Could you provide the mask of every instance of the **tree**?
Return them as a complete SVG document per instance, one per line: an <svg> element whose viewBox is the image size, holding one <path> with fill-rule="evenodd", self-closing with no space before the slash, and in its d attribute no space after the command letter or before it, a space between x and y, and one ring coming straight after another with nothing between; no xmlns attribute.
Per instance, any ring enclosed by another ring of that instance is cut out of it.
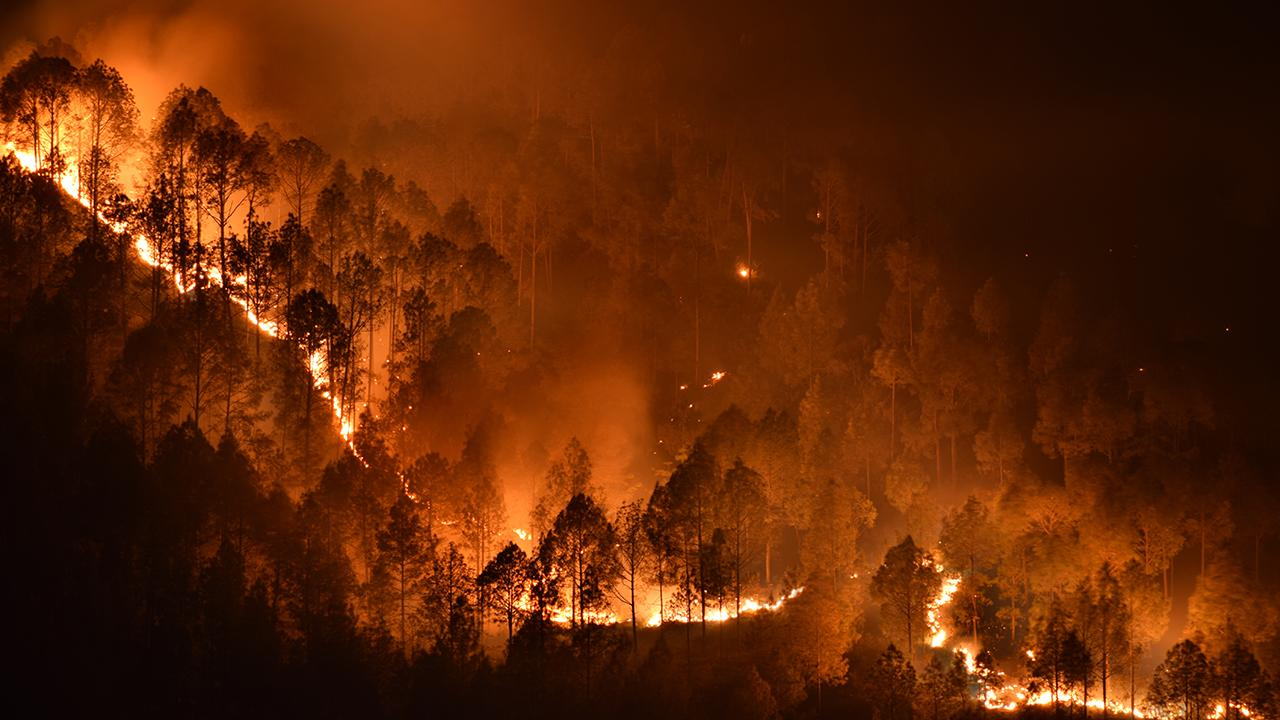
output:
<svg viewBox="0 0 1280 720"><path fill-rule="evenodd" d="M118 399L115 409L122 421L128 423L142 450L142 457L149 458L160 432L171 423L177 410L180 391L174 359L177 349L175 340L167 328L161 323L149 323L128 334L120 359L109 379L110 393Z"/></svg>
<svg viewBox="0 0 1280 720"><path fill-rule="evenodd" d="M713 501L715 486L719 473L715 459L700 441L695 443L688 456L674 471L665 486L665 492L655 497L665 502L665 507L660 511L667 521L664 530L667 541L671 543L680 573L675 595L684 600L687 622L692 622L692 604L697 598L701 611L702 634L706 632L706 602L702 563L704 546L710 538L714 512Z"/></svg>
<svg viewBox="0 0 1280 720"><path fill-rule="evenodd" d="M273 133L268 125L262 125L246 138L239 161L238 173L244 198L246 225L252 220L258 218L260 209L270 204L271 194L276 185L277 161L272 151L269 138Z"/></svg>
<svg viewBox="0 0 1280 720"><path fill-rule="evenodd" d="M987 579L978 573L979 557L990 562L997 539L994 526L990 523L988 506L971 495L962 507L956 509L943 518L940 540L940 545L948 566L966 568L966 576L962 584L968 601L963 603L967 609L967 623L971 628L973 647L979 647L979 607L987 602L981 591Z"/></svg>
<svg viewBox="0 0 1280 720"><path fill-rule="evenodd" d="M351 203L342 187L331 183L321 190L316 200L315 214L312 220L312 233L317 239L327 287L330 295L334 295L337 290L335 283L339 257L346 254L349 244L352 210Z"/></svg>
<svg viewBox="0 0 1280 720"><path fill-rule="evenodd" d="M1110 563L1104 563L1095 576L1091 592L1086 591L1080 595L1081 607L1079 613L1082 637L1092 658L1096 661L1096 675L1101 686L1104 715L1107 711L1110 682L1118 668L1122 668L1130 655L1128 647L1132 633L1130 612L1119 583Z"/></svg>
<svg viewBox="0 0 1280 720"><path fill-rule="evenodd" d="M1087 700L1087 680L1092 668L1092 660L1077 631L1069 626L1069 618L1065 609L1060 602L1054 599L1036 634L1033 649L1028 655L1028 670L1033 679L1047 688L1051 695L1056 711L1060 706L1060 697L1078 685L1084 687Z"/></svg>
<svg viewBox="0 0 1280 720"><path fill-rule="evenodd" d="M81 193L87 192L90 212L95 220L103 208L103 200L111 195L114 189L120 158L133 147L138 137L138 110L132 90L125 82L117 70L99 59L79 72L77 87L77 95L86 112L84 120L89 142L88 158L80 158ZM98 225L96 221L91 224L92 232L96 234Z"/></svg>
<svg viewBox="0 0 1280 720"><path fill-rule="evenodd" d="M363 250L369 253L377 253L377 234L384 221L391 200L394 196L395 188L394 178L385 174L376 168L370 167L363 170L359 183L355 188L354 205L357 234Z"/></svg>
<svg viewBox="0 0 1280 720"><path fill-rule="evenodd" d="M304 228L313 189L320 180L330 161L328 154L318 145L306 137L298 137L281 143L276 152L278 160L281 182L286 201L298 223Z"/></svg>
<svg viewBox="0 0 1280 720"><path fill-rule="evenodd" d="M975 327L981 335L989 340L1003 337L1010 327L1010 312L1009 303L1002 287L994 278L988 278L975 294L971 306L970 313Z"/></svg>
<svg viewBox="0 0 1280 720"><path fill-rule="evenodd" d="M476 245L484 233L473 207L465 196L460 196L449 205L442 219L442 230L446 238L462 247L470 247Z"/></svg>
<svg viewBox="0 0 1280 720"><path fill-rule="evenodd" d="M457 492L451 482L453 478L452 470L447 459L435 452L428 452L406 467L403 474L407 490L425 513L426 530L430 534L434 533L438 514L445 510L456 516Z"/></svg>
<svg viewBox="0 0 1280 720"><path fill-rule="evenodd" d="M650 566L652 548L646 533L645 514L640 502L635 501L622 504L614 514L613 524L617 546L618 582L611 587L614 597L629 608L633 650L638 648L638 628L636 612L636 589Z"/></svg>
<svg viewBox="0 0 1280 720"><path fill-rule="evenodd" d="M764 493L764 484L760 474L745 465L741 459L737 459L732 467L725 472L720 496L724 499L718 509L718 524L723 530L726 538L735 616L740 615L744 576L764 545L766 529L767 502Z"/></svg>
<svg viewBox="0 0 1280 720"><path fill-rule="evenodd" d="M542 541L548 548L558 574L568 578L571 622L575 627L586 623L588 611L595 612L603 609L603 597L600 592L611 583L618 573L614 531L603 511L595 501L586 494L578 493L573 496L565 507L556 517L549 532Z"/></svg>
<svg viewBox="0 0 1280 720"><path fill-rule="evenodd" d="M1144 503L1138 507L1134 515L1135 550L1144 573L1159 574L1162 584L1163 597L1168 599L1170 591L1170 569L1173 559L1185 544L1185 536L1181 530L1182 516L1170 509Z"/></svg>
<svg viewBox="0 0 1280 720"><path fill-rule="evenodd" d="M1212 662L1212 695L1222 709L1222 716L1227 720L1238 720L1254 716L1271 717L1275 707L1273 689L1269 676L1246 645L1243 637L1238 633L1233 635L1225 648L1215 656Z"/></svg>
<svg viewBox="0 0 1280 720"><path fill-rule="evenodd" d="M1146 705L1167 717L1175 717L1181 720L1202 720L1206 714L1212 685L1212 675L1209 662L1197 644L1190 640L1183 640L1171 648L1164 659L1156 668L1147 694Z"/></svg>
<svg viewBox="0 0 1280 720"><path fill-rule="evenodd" d="M266 243L265 258L256 262L265 262L265 268L275 280L280 295L287 299L291 298L296 294L295 289L303 285L313 257L314 241L310 232L290 212L277 232L270 233L270 236L259 241Z"/></svg>
<svg viewBox="0 0 1280 720"><path fill-rule="evenodd" d="M425 580L420 610L425 638L429 646L464 650L473 627L468 629L463 618L459 616L460 609L470 608L475 591L473 571L466 561L461 550L452 542L445 549L434 557Z"/></svg>
<svg viewBox="0 0 1280 720"><path fill-rule="evenodd" d="M990 560L986 557L995 542L994 529L990 524L988 507L975 497L971 495L962 507L955 510L943 518L940 543L945 558L951 567L965 568L970 576L977 574L979 558Z"/></svg>
<svg viewBox="0 0 1280 720"><path fill-rule="evenodd" d="M245 352L238 337L225 320L214 309L215 291L210 288L198 286L188 294L190 300L180 307L175 316L176 330L180 339L182 368L190 381L192 393L191 413L197 424L216 399L224 396L227 400L225 421L230 422L232 391L241 385L242 375L246 369ZM220 386L228 392L225 396L213 393ZM197 260L197 274L200 265Z"/></svg>
<svg viewBox="0 0 1280 720"><path fill-rule="evenodd" d="M679 563L677 555L679 551L674 538L669 531L671 506L669 492L664 484L657 483L645 508L643 520L645 534L651 558L652 581L658 586L659 601L658 616L659 624L665 623L667 615L667 599L665 591L668 583L677 580Z"/></svg>
<svg viewBox="0 0 1280 720"><path fill-rule="evenodd" d="M1062 676L1062 681L1065 688L1069 690L1080 688L1082 692L1082 705L1087 708L1089 696L1089 682L1094 672L1094 659L1085 643L1081 638L1079 632L1073 628L1069 630L1063 639L1060 651Z"/></svg>
<svg viewBox="0 0 1280 720"><path fill-rule="evenodd" d="M367 331L370 339L366 348L369 358L368 383L372 382L372 335L382 303L382 272L367 255L358 251L342 258L336 277L337 304L345 342L348 348L355 348L361 333ZM354 413L357 401L355 353L351 352L346 359L339 385L339 395L345 415ZM369 403L373 400L366 391L365 402ZM371 391L371 384L366 389Z"/></svg>
<svg viewBox="0 0 1280 720"><path fill-rule="evenodd" d="M845 656L856 637L852 636L841 610L841 605L823 586L806 589L786 604L781 613L781 622L775 629L782 636L771 646L776 652L775 661L783 668L779 674L806 691L811 687L816 687L819 707L821 707L823 685L843 685L848 675L848 663Z"/></svg>
<svg viewBox="0 0 1280 720"><path fill-rule="evenodd" d="M588 453L576 437L572 437L566 445L560 457L555 460L548 469L532 513L532 523L534 532L539 535L549 530L551 522L557 512L567 504L574 495L583 494L595 496L599 491L592 483L592 466Z"/></svg>
<svg viewBox="0 0 1280 720"><path fill-rule="evenodd" d="M65 57L47 56L34 51L8 71L0 85L0 115L6 123L18 123L30 136L30 148L38 169L52 178L60 177L65 168L65 160L61 148L62 142L61 133L69 112L72 94L76 86L77 74L75 67Z"/></svg>
<svg viewBox="0 0 1280 720"><path fill-rule="evenodd" d="M1253 583L1230 553L1222 552L1209 564L1207 572L1197 578L1194 590L1188 602L1187 617L1187 631L1210 641L1226 642L1237 633L1243 634L1249 641L1258 642L1275 635L1277 626L1277 614L1265 597L1265 591Z"/></svg>
<svg viewBox="0 0 1280 720"><path fill-rule="evenodd" d="M911 664L897 649L894 645L890 644L877 660L871 678L870 690L882 717L892 720L910 720L913 716L912 705L916 689L916 674Z"/></svg>
<svg viewBox="0 0 1280 720"><path fill-rule="evenodd" d="M434 554L432 546L435 540L423 529L416 503L403 492L390 507L387 523L377 535L378 561L379 565L389 571L397 593L399 616L399 633L402 652L408 653L407 605L411 597L417 596L426 562Z"/></svg>
<svg viewBox="0 0 1280 720"><path fill-rule="evenodd" d="M899 432L897 427L898 409L898 386L911 383L912 373L908 358L901 348L896 346L884 346L876 351L873 357L872 375L879 381L890 388L890 430L889 459L890 463L896 458Z"/></svg>
<svg viewBox="0 0 1280 720"><path fill-rule="evenodd" d="M907 536L903 541L888 550L883 562L872 578L871 593L882 602L882 615L903 634L910 654L914 655L914 648L926 625L926 610L941 588L941 573L930 555L915 545L911 537Z"/></svg>
<svg viewBox="0 0 1280 720"><path fill-rule="evenodd" d="M943 720L954 716L962 710L968 699L968 673L963 652L956 651L944 661L944 656L937 654L932 655L921 678L920 685L929 708L932 720Z"/></svg>
<svg viewBox="0 0 1280 720"><path fill-rule="evenodd" d="M514 625L527 609L523 604L528 592L528 581L527 572L528 558L524 551L513 543L509 543L486 565L476 582L477 587L482 591L490 611L500 620L505 620L508 633L508 643L512 640Z"/></svg>
<svg viewBox="0 0 1280 720"><path fill-rule="evenodd" d="M230 250L228 264L232 277L244 280L228 284L228 292L244 304L251 320L248 331L254 335L255 351L255 360L260 359L262 334L255 325L267 321L268 316L275 307L279 297L275 265L271 261L271 248L278 243L278 235L268 223L247 219L244 239L234 234L229 239ZM291 297L285 288L284 297Z"/></svg>
<svg viewBox="0 0 1280 720"><path fill-rule="evenodd" d="M389 337L393 339L399 335L399 319L402 306L401 299L404 273L410 241L410 234L408 228L396 219L383 223L379 233L377 251L389 285L383 292L384 297L383 308L387 313L389 328ZM386 362L387 367L394 367L396 344L391 341Z"/></svg>
<svg viewBox="0 0 1280 720"><path fill-rule="evenodd" d="M857 543L862 533L874 525L876 514L875 506L860 491L849 484L828 479L813 496L810 515L803 541L802 556L809 571L820 575L829 580L834 594L855 575L858 562Z"/></svg>
<svg viewBox="0 0 1280 720"><path fill-rule="evenodd" d="M489 543L505 529L506 511L504 502L498 487L498 479L492 456L492 430L487 422L483 422L471 430L464 446L460 460L455 468L457 486L463 490L458 506L462 534L469 545L477 566L486 565L489 555Z"/></svg>
<svg viewBox="0 0 1280 720"><path fill-rule="evenodd" d="M220 127L230 132L219 100L204 87L194 90L180 85L168 95L161 105L151 132L151 170L157 182L163 177L170 185L175 202L169 209L172 215L170 223L175 229L171 234L184 252L189 245L200 246L200 223L202 204L206 196L202 182L209 167L197 161L197 148L203 135L206 148L202 154L207 158L213 153L217 134L214 130ZM176 263L181 281L186 282L185 264L179 256ZM224 177L230 183L232 175L229 171ZM194 212L190 206L194 202Z"/></svg>
<svg viewBox="0 0 1280 720"><path fill-rule="evenodd" d="M237 123L229 117L221 116L214 123L200 129L196 136L194 160L198 168L199 185L203 190L200 200L211 220L217 225L220 279L223 286L230 286L226 237L226 228L244 201L243 193L245 177L243 171L247 137Z"/></svg>
<svg viewBox="0 0 1280 720"><path fill-rule="evenodd" d="M339 331L339 318L337 309L327 300L322 292L313 288L299 294L290 300L286 310L286 320L287 336L303 353L309 372L304 379L305 406L304 417L305 442L303 472L307 473L310 468L310 430L312 418L312 383L319 380L320 373L325 373L329 394L335 391L335 369L343 355L343 344Z"/></svg>

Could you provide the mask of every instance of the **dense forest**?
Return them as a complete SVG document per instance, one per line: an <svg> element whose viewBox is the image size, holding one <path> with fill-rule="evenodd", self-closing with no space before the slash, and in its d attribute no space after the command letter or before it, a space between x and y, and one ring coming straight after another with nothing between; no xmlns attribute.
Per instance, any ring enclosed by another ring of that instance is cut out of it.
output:
<svg viewBox="0 0 1280 720"><path fill-rule="evenodd" d="M201 85L169 87L147 108L120 69L59 39L18 46L0 84L0 408L10 696L47 714L243 717L861 717L891 720L1094 714L1185 720L1274 720L1280 649L1277 462L1268 308L1231 309L1261 291L1244 268L1221 293L1182 284L1184 267L1127 230L1064 240L1066 220L1039 239L972 236L992 220L964 210L963 171L925 147L886 149L893 136L790 83L797 30L768 33L762 14L731 27L655 40L648 28L622 28L602 42L516 70L490 95L474 89L446 107L365 118L342 136L324 118L260 121ZM1233 215L1188 251L1209 274L1237 244L1275 235L1274 196L1259 220ZM796 68L829 59L810 47Z"/></svg>

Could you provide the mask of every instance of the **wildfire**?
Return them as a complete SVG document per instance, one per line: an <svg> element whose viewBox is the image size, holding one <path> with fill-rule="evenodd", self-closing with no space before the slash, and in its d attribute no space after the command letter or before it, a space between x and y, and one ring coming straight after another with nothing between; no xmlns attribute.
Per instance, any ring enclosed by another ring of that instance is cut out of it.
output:
<svg viewBox="0 0 1280 720"><path fill-rule="evenodd" d="M998 681L998 686L987 688L979 698L985 708L991 710L1012 712L1028 706L1045 706L1054 704L1055 698L1050 690L1030 691L1024 684L1009 680L1004 672L994 671L994 676L988 679ZM943 574L942 584L937 595L926 606L926 621L930 636L930 647L942 648L950 636L942 621L942 611L953 599L961 581L960 574L950 574L938 563L933 566ZM1057 703L1068 706L1084 705L1091 709L1102 710L1104 705L1100 698L1092 698L1085 702L1083 695L1075 690L1060 690L1056 699ZM979 671L976 660L977 649L961 644L954 648L963 654L968 673L975 674ZM1117 715L1131 714L1130 706L1114 701L1108 701L1105 706L1105 710ZM1034 661L1036 656L1032 649L1025 649L1024 653L1028 660ZM1132 717L1141 718L1147 717L1135 707L1132 711ZM1210 720L1222 720L1223 712L1208 716ZM1248 718L1248 713L1241 707L1241 714Z"/></svg>
<svg viewBox="0 0 1280 720"><path fill-rule="evenodd" d="M941 566L935 563L935 567L943 574L942 582L938 595L927 604L926 611L926 622L929 633L929 643L932 648L941 648L948 638L948 632L942 621L943 608L949 605L959 586L961 579L960 575L948 575Z"/></svg>
<svg viewBox="0 0 1280 720"><path fill-rule="evenodd" d="M1219 720L1225 716L1226 708L1220 703L1215 705L1214 710L1207 715L1208 720ZM1246 717L1251 717L1251 712L1249 708L1243 704L1231 703L1230 706L1238 711L1241 716Z"/></svg>
<svg viewBox="0 0 1280 720"><path fill-rule="evenodd" d="M705 613L706 621L710 623L721 623L742 615L748 615L763 612L774 612L778 610L788 601L796 597L803 592L804 587L798 587L771 603L754 598L744 598L741 603L741 612L737 613L731 608L710 609ZM657 627L664 623L664 619L661 608L653 613L645 623L646 627ZM676 612L673 617L664 618L672 621L684 623L692 621L685 613ZM700 622L703 616L699 614L692 618L693 622Z"/></svg>
<svg viewBox="0 0 1280 720"><path fill-rule="evenodd" d="M739 264L736 270L736 274L742 279L747 279L751 276L752 272L745 264Z"/></svg>
<svg viewBox="0 0 1280 720"><path fill-rule="evenodd" d="M313 385L331 405L334 416L338 423L341 436L358 459L363 463L351 439L354 428L353 420L344 412L340 402L322 381L327 374L326 362L320 353L314 353L308 359L308 367ZM144 234L134 234L133 247L136 255L141 262L150 267L159 267L172 279L178 292L183 295L195 287L194 280L183 278L171 263L161 261L155 247ZM245 299L233 295L231 299L244 310L246 319L268 337L281 339L281 330L276 322L257 317ZM58 178L58 184L64 192L85 207L89 207L89 200L81 196L78 175L69 169ZM4 148L6 153L12 154L23 168L35 174L39 169L34 154L20 150L10 141ZM205 268L206 276L211 283L218 286L225 286L218 268ZM97 219L118 233L129 233L126 224L109 221L99 213ZM247 279L242 275L230 279L230 287L245 287ZM414 498L406 485L405 490Z"/></svg>

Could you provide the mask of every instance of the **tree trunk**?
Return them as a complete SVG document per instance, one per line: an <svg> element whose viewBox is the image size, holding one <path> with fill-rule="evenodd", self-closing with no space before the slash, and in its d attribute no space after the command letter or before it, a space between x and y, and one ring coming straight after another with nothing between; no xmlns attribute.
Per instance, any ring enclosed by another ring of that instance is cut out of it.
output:
<svg viewBox="0 0 1280 720"><path fill-rule="evenodd" d="M766 586L772 588L772 537L766 539L765 544L765 554L764 558L765 566L765 578Z"/></svg>
<svg viewBox="0 0 1280 720"><path fill-rule="evenodd" d="M941 452L941 436L938 431L938 412L935 408L933 415L933 422L935 438L935 486L941 489L941 471L942 467Z"/></svg>
<svg viewBox="0 0 1280 720"><path fill-rule="evenodd" d="M748 193L744 183L742 192L744 219L746 229L747 243L747 249L746 264L747 268L746 287L748 292L750 292L753 272L753 224L752 220L753 208L753 199Z"/></svg>
<svg viewBox="0 0 1280 720"><path fill-rule="evenodd" d="M891 421L890 452L889 457L891 465L896 455L896 377L891 384Z"/></svg>

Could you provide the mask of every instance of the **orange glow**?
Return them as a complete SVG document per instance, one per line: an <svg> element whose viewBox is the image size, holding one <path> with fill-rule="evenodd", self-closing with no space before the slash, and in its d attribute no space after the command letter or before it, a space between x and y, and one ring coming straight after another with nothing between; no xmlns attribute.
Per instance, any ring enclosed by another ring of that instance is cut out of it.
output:
<svg viewBox="0 0 1280 720"><path fill-rule="evenodd" d="M339 428L339 432L348 447L363 463L351 439L354 428L353 418L345 415L340 403L322 379L327 376L327 364L322 354L317 352L308 357L308 367L313 386L330 404ZM155 247L145 235L135 234L133 238L133 248L138 259L149 267L162 269L173 281L178 292L184 295L194 287L194 282L183 278L170 263L161 261ZM257 317L244 299L233 295L231 299L245 312L246 320L267 336L274 339L282 339L281 329L275 321ZM58 179L58 184L65 193L88 209L89 199L80 196L78 174L69 167ZM10 141L4 148L5 152L13 155L20 165L29 172L36 173L39 169L34 154L20 150ZM215 286L224 286L219 269L210 267L205 269L209 281ZM129 233L128 227L121 223L110 222L100 214L97 219L118 233ZM247 279L242 275L231 279L230 285L244 287ZM405 491L416 500L405 484Z"/></svg>
<svg viewBox="0 0 1280 720"><path fill-rule="evenodd" d="M804 588L799 586L772 603L754 598L744 598L741 602L741 615L749 615L761 612L773 612L778 610L788 601L796 597L803 592ZM664 617L660 610L654 612L644 624L648 627L656 627L667 621L684 623L690 622L690 618L680 612ZM708 623L721 623L736 617L740 614L730 608L708 609L705 616ZM697 614L692 618L692 622L701 622L702 614Z"/></svg>

